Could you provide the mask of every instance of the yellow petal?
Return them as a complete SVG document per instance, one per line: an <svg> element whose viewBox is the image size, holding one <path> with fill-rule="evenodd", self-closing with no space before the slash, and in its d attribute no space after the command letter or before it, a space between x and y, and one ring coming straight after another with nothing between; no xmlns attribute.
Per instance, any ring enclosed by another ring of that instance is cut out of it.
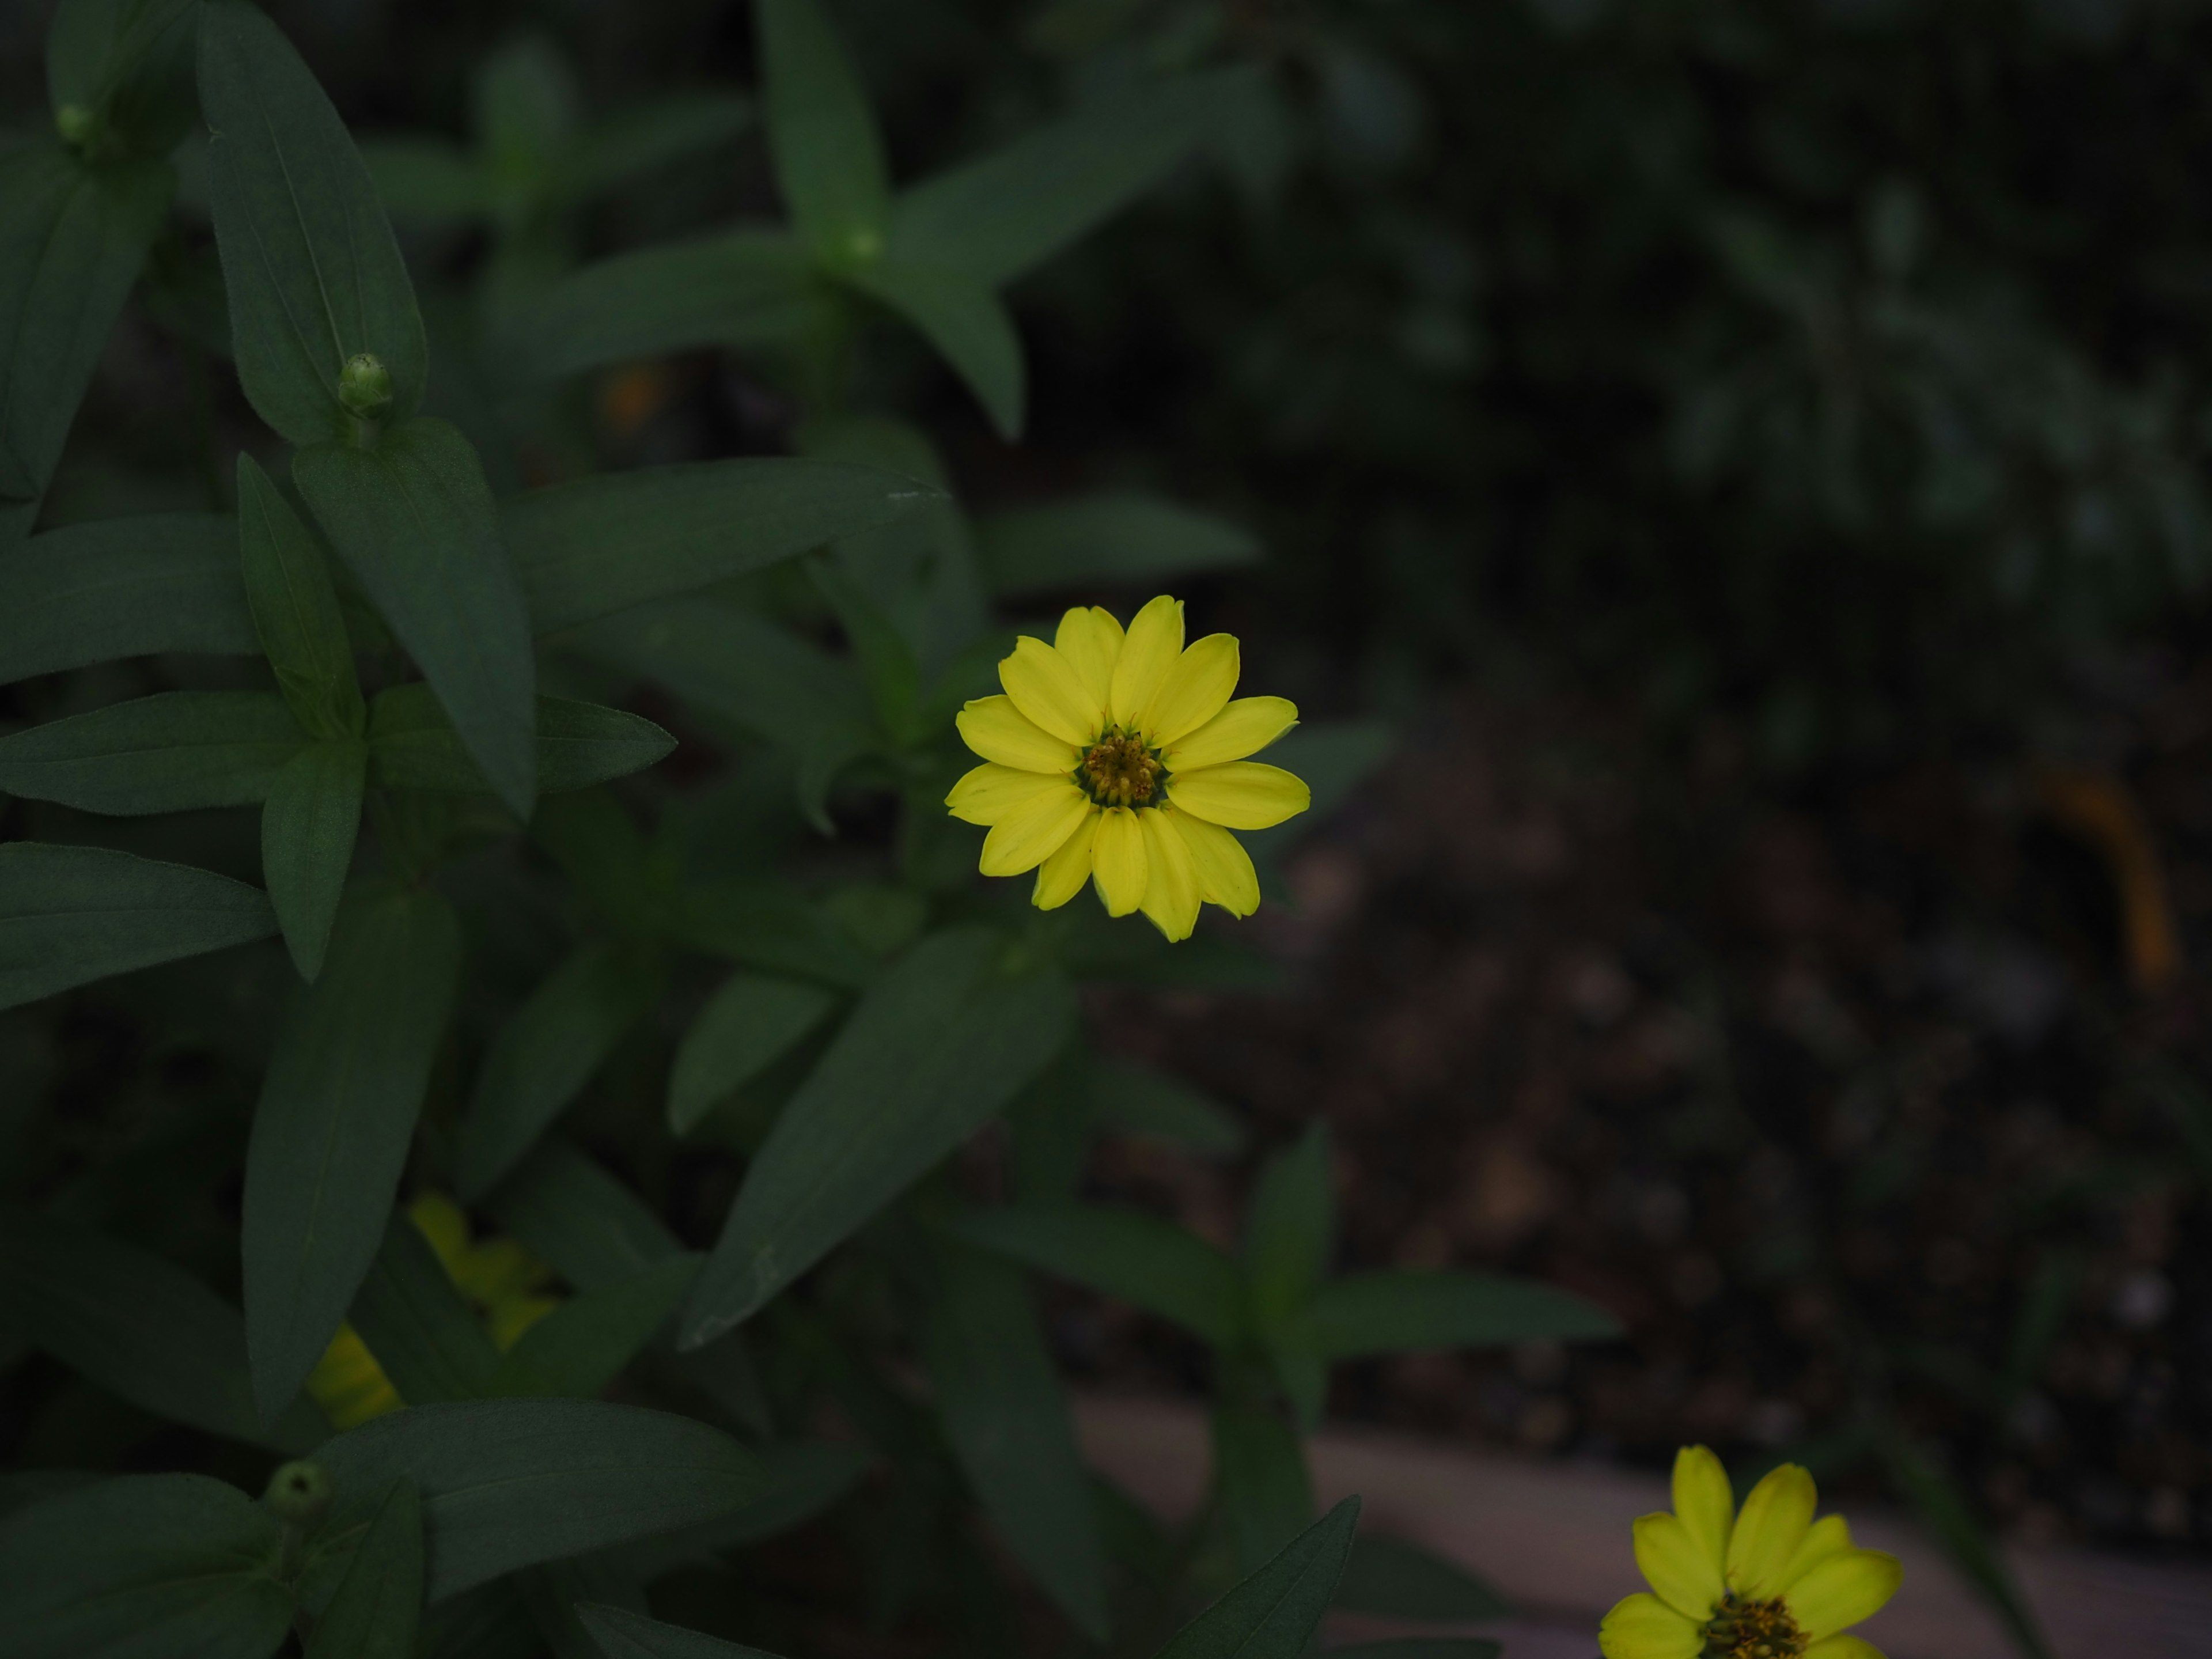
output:
<svg viewBox="0 0 2212 1659"><path fill-rule="evenodd" d="M1311 797L1304 781L1282 769L1261 763L1239 761L1168 776L1169 797L1177 805L1208 821L1230 829L1255 830L1271 827L1307 809Z"/></svg>
<svg viewBox="0 0 2212 1659"><path fill-rule="evenodd" d="M1056 852L1075 830L1091 804L1073 782L1061 781L1052 793L1029 809L994 826L986 838L978 866L982 875L1007 878L1033 870Z"/></svg>
<svg viewBox="0 0 2212 1659"><path fill-rule="evenodd" d="M1893 1554L1854 1547L1829 1557L1814 1566L1785 1593L1786 1606L1802 1632L1814 1641L1836 1634L1870 1616L1892 1599L1901 1580L1902 1565Z"/></svg>
<svg viewBox="0 0 2212 1659"><path fill-rule="evenodd" d="M1808 1472L1800 1466L1786 1463L1768 1473L1747 1498L1731 1533L1726 1558L1728 1584L1743 1596L1765 1597L1778 1593L1783 1572L1804 1539L1812 1520L1815 1500L1814 1485Z"/></svg>
<svg viewBox="0 0 2212 1659"><path fill-rule="evenodd" d="M1183 648L1183 608L1181 602L1164 594L1147 603L1132 621L1115 665L1109 696L1109 719L1125 729L1136 729Z"/></svg>
<svg viewBox="0 0 2212 1659"><path fill-rule="evenodd" d="M526 1294L502 1297L489 1308L488 1323L495 1346L502 1353L507 1352L532 1326L562 1305L557 1298L540 1294Z"/></svg>
<svg viewBox="0 0 2212 1659"><path fill-rule="evenodd" d="M1672 1487L1674 1510L1718 1572L1724 1571L1734 1510L1733 1492L1724 1468L1714 1452L1700 1445L1680 1448L1673 1471Z"/></svg>
<svg viewBox="0 0 2212 1659"><path fill-rule="evenodd" d="M1694 1659L1704 1645L1699 1626L1668 1607L1656 1596L1641 1593L1626 1597L1607 1613L1601 1623L1598 1638L1603 1659Z"/></svg>
<svg viewBox="0 0 2212 1659"><path fill-rule="evenodd" d="M1143 833L1132 810L1120 807L1103 810L1092 849L1094 875L1099 894L1109 915L1117 917L1131 914L1142 905L1148 883L1149 862Z"/></svg>
<svg viewBox="0 0 2212 1659"><path fill-rule="evenodd" d="M1102 607L1073 607L1063 616L1055 637L1055 647L1076 670L1096 705L1103 711L1109 702L1114 667L1121 652L1124 634L1119 621Z"/></svg>
<svg viewBox="0 0 2212 1659"><path fill-rule="evenodd" d="M1179 655L1164 679L1149 708L1139 717L1142 727L1152 745L1163 747L1193 732L1222 712L1236 686L1240 671L1238 642L1233 635L1215 633L1192 644Z"/></svg>
<svg viewBox="0 0 2212 1659"><path fill-rule="evenodd" d="M1054 775L987 763L963 775L945 799L951 815L970 823L989 826L1032 808L1069 781L1065 775Z"/></svg>
<svg viewBox="0 0 2212 1659"><path fill-rule="evenodd" d="M1018 637L1013 653L999 664L1000 681L1019 712L1042 730L1079 748L1095 741L1103 726L1103 704L1093 699L1076 666L1052 647L1030 636Z"/></svg>
<svg viewBox="0 0 2212 1659"><path fill-rule="evenodd" d="M362 1339L349 1324L343 1324L307 1381L307 1390L336 1429L343 1430L402 1407L404 1402Z"/></svg>
<svg viewBox="0 0 2212 1659"><path fill-rule="evenodd" d="M1167 814L1155 809L1139 810L1136 815L1144 836L1148 865L1148 879L1141 908L1171 943L1188 939L1194 928L1201 901L1201 881L1189 844Z"/></svg>
<svg viewBox="0 0 2212 1659"><path fill-rule="evenodd" d="M1638 1567L1661 1600L1685 1617L1701 1623L1711 1618L1725 1589L1719 1564L1705 1553L1701 1542L1675 1515L1663 1512L1644 1516L1633 1524L1634 1552Z"/></svg>
<svg viewBox="0 0 2212 1659"><path fill-rule="evenodd" d="M1821 1561L1853 1547L1847 1523L1842 1516L1829 1516L1814 1523L1807 1533L1799 1547L1782 1570L1778 1583L1779 1589L1786 1593L1789 1588Z"/></svg>
<svg viewBox="0 0 2212 1659"><path fill-rule="evenodd" d="M1189 770L1245 758L1267 746L1297 725L1296 705L1285 698L1261 696L1232 700L1207 722L1167 746L1161 757L1170 771Z"/></svg>
<svg viewBox="0 0 2212 1659"><path fill-rule="evenodd" d="M1056 908L1071 900L1091 877L1092 871L1092 850L1102 813L1093 805L1061 847L1039 866L1032 896L1032 904L1042 910Z"/></svg>
<svg viewBox="0 0 2212 1659"><path fill-rule="evenodd" d="M423 1191L409 1205L410 1218L430 1244L450 1276L466 1255L470 1244L470 1227L464 1213L451 1198L441 1192Z"/></svg>
<svg viewBox="0 0 2212 1659"><path fill-rule="evenodd" d="M1080 759L1074 744L1050 736L1021 714L1010 696L1001 696L969 701L956 719L957 726L969 748L987 760L1020 770L1059 775L1071 774Z"/></svg>
<svg viewBox="0 0 2212 1659"><path fill-rule="evenodd" d="M1836 1635L1814 1643L1806 1650L1804 1659L1886 1659L1881 1651L1862 1638L1850 1635Z"/></svg>
<svg viewBox="0 0 2212 1659"><path fill-rule="evenodd" d="M1201 897L1240 917L1251 915L1260 905L1261 895L1256 873L1248 852L1228 830L1170 806L1166 815L1189 846L1199 876Z"/></svg>

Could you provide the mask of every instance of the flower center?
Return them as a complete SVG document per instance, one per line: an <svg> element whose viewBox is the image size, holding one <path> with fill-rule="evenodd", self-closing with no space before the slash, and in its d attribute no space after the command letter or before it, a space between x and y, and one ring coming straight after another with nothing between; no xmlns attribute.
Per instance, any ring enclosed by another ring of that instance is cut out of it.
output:
<svg viewBox="0 0 2212 1659"><path fill-rule="evenodd" d="M1153 799L1164 769L1159 759L1148 749L1139 734L1110 726L1083 755L1075 779L1097 803L1104 806L1128 806L1146 804Z"/></svg>
<svg viewBox="0 0 2212 1659"><path fill-rule="evenodd" d="M1781 1597L1753 1601L1728 1591L1705 1628L1702 1659L1798 1659L1808 1645Z"/></svg>

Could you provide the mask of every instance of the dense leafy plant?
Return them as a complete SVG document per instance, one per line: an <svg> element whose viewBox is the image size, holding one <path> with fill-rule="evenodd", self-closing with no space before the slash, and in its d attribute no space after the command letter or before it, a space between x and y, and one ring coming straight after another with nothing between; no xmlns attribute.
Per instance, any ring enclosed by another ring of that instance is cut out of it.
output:
<svg viewBox="0 0 2212 1659"><path fill-rule="evenodd" d="M1156 181L1203 137L1223 87L1188 77L1127 84L981 159L895 191L866 94L814 0L760 0L764 132L792 226L747 226L571 270L570 209L635 171L738 132L750 105L723 96L580 127L556 62L527 46L489 66L476 155L423 139L361 150L284 35L238 0L65 0L49 38L54 132L0 156L0 670L38 718L0 739L0 780L30 835L0 844L0 989L31 1049L126 1006L173 1064L139 1129L82 1145L32 1081L13 1090L21 1158L0 1215L0 1326L12 1364L46 1354L44 1465L0 1486L0 1652L696 1655L744 1650L647 1618L647 1593L679 1573L697 1619L741 1633L781 1630L748 1552L809 1520L836 1517L872 1613L1001 1644L1037 1598L1077 1640L1180 1656L1299 1654L1329 1602L1443 1617L1496 1610L1486 1590L1402 1543L1353 1536L1354 1504L1316 1521L1301 1448L1335 1362L1389 1351L1607 1334L1605 1314L1543 1285L1457 1273L1332 1274L1329 1150L1318 1127L1265 1163L1238 1254L1080 1194L1093 1138L1142 1132L1218 1154L1243 1139L1219 1109L1093 1049L1075 992L1086 979L1247 983L1263 964L1215 932L1181 943L1085 904L1044 913L975 879L978 835L943 805L963 760L952 717L1010 648L1000 603L1197 574L1254 556L1238 531L1147 495L1094 495L971 525L926 433L863 403L885 325L918 334L1012 437L1024 420L1023 352L1000 291ZM102 343L134 289L194 349L228 358L266 433L210 475L221 511L94 517L32 532ZM1212 1352L1215 1477L1206 1510L1172 1534L1085 1469L1030 1274L1081 1282L1182 1325ZM798 402L797 456L594 471L588 417L562 378L683 347L732 350ZM490 241L472 301L422 304L383 200L407 223L473 223ZM1318 727L1278 746L1326 810L1388 746L1377 729ZM176 157L211 216L217 268L172 233ZM1253 837L1263 886L1290 826Z"/></svg>

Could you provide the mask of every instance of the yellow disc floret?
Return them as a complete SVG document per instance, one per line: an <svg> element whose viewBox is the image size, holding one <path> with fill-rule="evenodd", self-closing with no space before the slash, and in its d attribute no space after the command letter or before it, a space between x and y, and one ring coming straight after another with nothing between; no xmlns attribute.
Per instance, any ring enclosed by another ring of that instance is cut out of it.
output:
<svg viewBox="0 0 2212 1659"><path fill-rule="evenodd" d="M957 720L963 738L985 762L963 776L946 799L951 815L988 828L979 865L986 876L1036 873L1031 900L1039 908L1057 908L1090 882L1112 916L1142 911L1171 940L1188 937L1204 902L1246 916L1259 905L1257 873L1232 831L1267 829L1308 808L1310 793L1292 773L1249 759L1297 725L1297 707L1281 697L1232 698L1240 671L1237 640L1218 633L1185 645L1182 602L1164 595L1147 604L1127 628L1104 609L1078 607L1066 611L1051 643L1025 635L999 666L1005 695L968 702Z"/></svg>

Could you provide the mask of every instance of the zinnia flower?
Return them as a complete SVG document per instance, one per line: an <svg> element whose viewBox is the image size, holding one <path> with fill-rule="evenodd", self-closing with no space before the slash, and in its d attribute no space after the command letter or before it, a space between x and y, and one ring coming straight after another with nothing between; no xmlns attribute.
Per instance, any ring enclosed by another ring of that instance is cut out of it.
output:
<svg viewBox="0 0 2212 1659"><path fill-rule="evenodd" d="M1901 1577L1901 1564L1890 1553L1854 1547L1842 1516L1814 1521L1816 1488L1807 1469L1792 1464L1775 1468L1755 1486L1736 1513L1728 1477L1716 1455L1701 1445L1680 1450L1673 1474L1674 1513L1646 1515L1633 1524L1637 1565L1656 1594L1633 1594L1618 1603L1601 1621L1599 1644L1606 1659L1882 1659L1872 1644L1842 1632L1879 1610L1894 1594Z"/></svg>
<svg viewBox="0 0 2212 1659"><path fill-rule="evenodd" d="M1172 941L1190 936L1202 901L1247 916L1259 905L1259 885L1249 856L1230 830L1267 829L1308 808L1308 786L1287 770L1248 760L1297 724L1296 705L1279 697L1231 698L1239 675L1238 641L1224 633L1208 635L1185 647L1182 602L1164 595L1147 603L1127 629L1103 608L1071 608L1061 619L1054 644L1024 635L999 668L1006 695L967 702L957 721L964 741L988 763L965 774L946 798L952 816L989 828L979 863L982 874L1004 878L1036 871L1032 902L1047 910L1066 903L1090 879L1111 916L1141 910Z"/></svg>

